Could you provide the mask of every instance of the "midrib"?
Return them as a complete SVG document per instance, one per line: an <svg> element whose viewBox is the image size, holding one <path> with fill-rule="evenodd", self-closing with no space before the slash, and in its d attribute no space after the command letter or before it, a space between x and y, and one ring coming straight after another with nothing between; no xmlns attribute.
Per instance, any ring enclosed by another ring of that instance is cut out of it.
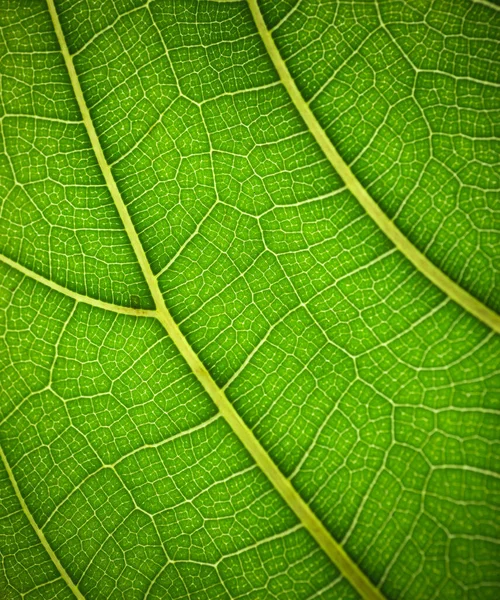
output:
<svg viewBox="0 0 500 600"><path fill-rule="evenodd" d="M281 80L291 99L311 133L332 165L343 180L346 186L377 225L407 259L426 277L454 301L496 332L500 332L500 316L469 293L444 273L414 246L383 211L366 190L340 155L300 92L266 25L257 0L247 0L260 36Z"/></svg>
<svg viewBox="0 0 500 600"><path fill-rule="evenodd" d="M132 221L107 161L91 118L75 68L70 54L53 0L46 0L55 31L87 132L97 160L149 287L156 306L156 316L203 387L213 400L220 412L244 446L281 496L326 554L361 596L367 600L385 600L381 593L352 560L334 539L322 523L273 461L215 382L182 333L167 309L164 299Z"/></svg>

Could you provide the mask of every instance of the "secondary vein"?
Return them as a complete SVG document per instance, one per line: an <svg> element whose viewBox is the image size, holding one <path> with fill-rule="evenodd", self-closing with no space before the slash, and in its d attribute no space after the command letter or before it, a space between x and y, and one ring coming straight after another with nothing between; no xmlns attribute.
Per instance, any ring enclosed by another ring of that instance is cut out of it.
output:
<svg viewBox="0 0 500 600"><path fill-rule="evenodd" d="M78 600L85 600L85 598L64 568L48 542L45 536L36 523L32 515L23 498L9 463L3 451L0 446L0 457L1 459L17 498L25 515L36 534L42 545L49 555L54 565L63 579L74 594Z"/></svg>
<svg viewBox="0 0 500 600"><path fill-rule="evenodd" d="M444 273L413 245L385 213L369 194L340 155L311 109L304 99L275 43L271 33L268 29L256 0L247 0L258 31L280 78L291 99L311 133L336 171L344 181L346 186L377 225L407 259L426 277L454 301L496 332L500 334L500 316L469 293Z"/></svg>
<svg viewBox="0 0 500 600"><path fill-rule="evenodd" d="M12 268L44 285L69 297L76 301L94 306L105 310L127 315L152 317L156 316L155 310L141 309L136 309L129 307L122 306L100 300L74 291L53 281L26 267L2 254L0 254L0 261Z"/></svg>

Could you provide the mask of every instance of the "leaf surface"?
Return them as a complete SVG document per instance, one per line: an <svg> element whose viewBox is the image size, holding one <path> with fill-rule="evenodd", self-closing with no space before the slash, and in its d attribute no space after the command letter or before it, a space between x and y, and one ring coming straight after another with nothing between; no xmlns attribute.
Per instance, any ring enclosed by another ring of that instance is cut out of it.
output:
<svg viewBox="0 0 500 600"><path fill-rule="evenodd" d="M297 599L372 598L496 598L498 591L498 329L498 156L499 14L489 2L418 2L230 1L2 1L1 111L1 355L0 592L6 598L207 598Z"/></svg>

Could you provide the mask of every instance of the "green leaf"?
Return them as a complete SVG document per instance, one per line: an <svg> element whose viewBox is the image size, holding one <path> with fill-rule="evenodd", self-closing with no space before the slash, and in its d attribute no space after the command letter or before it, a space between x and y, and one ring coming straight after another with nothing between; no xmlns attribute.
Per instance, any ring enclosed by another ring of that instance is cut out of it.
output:
<svg viewBox="0 0 500 600"><path fill-rule="evenodd" d="M488 0L381 1L269 0L0 0L1 53L0 154L0 365L0 597L10 599L281 599L496 599L498 595L499 465L498 429L500 332L498 170L500 14Z"/></svg>

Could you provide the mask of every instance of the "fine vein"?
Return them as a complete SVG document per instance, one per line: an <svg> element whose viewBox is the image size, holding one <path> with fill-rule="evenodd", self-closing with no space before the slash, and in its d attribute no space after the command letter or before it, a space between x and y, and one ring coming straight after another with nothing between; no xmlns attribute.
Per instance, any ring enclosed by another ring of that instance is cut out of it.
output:
<svg viewBox="0 0 500 600"><path fill-rule="evenodd" d="M383 600L381 593L367 578L334 539L322 523L273 461L229 401L224 392L215 382L178 327L168 310L157 282L139 238L105 156L85 101L83 93L59 20L53 0L47 0L48 7L66 66L90 141L108 187L145 277L156 305L157 317L194 373L221 413L260 468L319 545L358 592L367 600Z"/></svg>
<svg viewBox="0 0 500 600"><path fill-rule="evenodd" d="M500 333L500 316L465 290L445 274L410 242L368 193L342 158L338 152L306 102L291 75L267 27L259 7L257 0L247 0L261 38L282 82L299 113L326 156L332 165L344 181L346 186L359 202L368 214L385 234L413 265L433 283L459 305L494 330Z"/></svg>

